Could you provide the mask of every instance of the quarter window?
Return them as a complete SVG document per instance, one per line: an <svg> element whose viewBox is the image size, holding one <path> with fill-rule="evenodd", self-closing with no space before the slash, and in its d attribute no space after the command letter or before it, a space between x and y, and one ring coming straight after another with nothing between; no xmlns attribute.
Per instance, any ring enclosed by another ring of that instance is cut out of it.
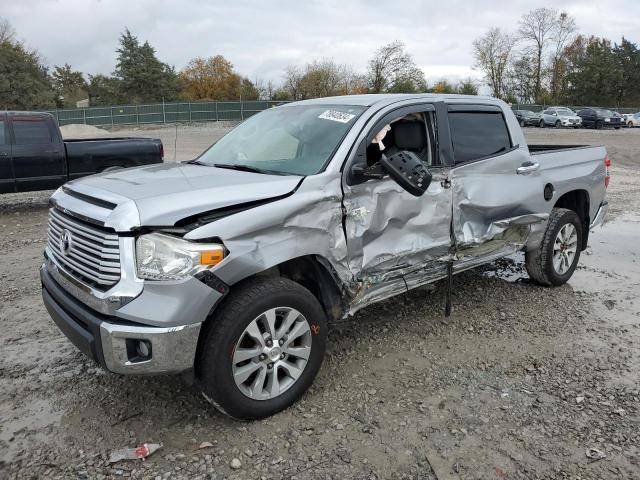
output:
<svg viewBox="0 0 640 480"><path fill-rule="evenodd" d="M481 158L499 154L508 150L512 147L508 130L503 115L498 112L449 112L449 121L455 160L456 165Z"/></svg>
<svg viewBox="0 0 640 480"><path fill-rule="evenodd" d="M0 145L4 145L8 143L6 136L5 124L5 120L4 119L0 119Z"/></svg>
<svg viewBox="0 0 640 480"><path fill-rule="evenodd" d="M44 118L26 118L13 118L13 127L15 140L15 144L20 145L25 145L48 144L52 142L50 130Z"/></svg>

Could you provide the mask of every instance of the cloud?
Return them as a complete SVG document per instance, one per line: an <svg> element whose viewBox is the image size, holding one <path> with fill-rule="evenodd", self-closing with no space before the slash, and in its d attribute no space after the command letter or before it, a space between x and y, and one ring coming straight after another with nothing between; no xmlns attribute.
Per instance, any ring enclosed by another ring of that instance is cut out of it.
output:
<svg viewBox="0 0 640 480"><path fill-rule="evenodd" d="M69 64L86 73L110 73L114 70L119 33L127 27L142 40L147 40L155 47L159 58L181 70L192 57L222 54L234 64L238 71L251 78L279 81L286 65L303 64L315 58L333 58L336 62L351 64L356 70L365 71L368 60L379 46L397 39L403 41L430 81L446 78L455 80L468 77L479 77L479 72L472 70L471 41L493 26L515 30L519 17L529 9L540 6L559 8L557 1L539 1L535 5L527 0L498 1L452 0L445 2L410 0L310 0L305 2L292 0L219 2L191 0L34 0L20 2L0 0L0 14L8 19L28 45L39 50L48 65ZM622 35L637 43L640 21L640 3L636 0L565 0L561 6L575 18L582 33L608 37L618 42Z"/></svg>

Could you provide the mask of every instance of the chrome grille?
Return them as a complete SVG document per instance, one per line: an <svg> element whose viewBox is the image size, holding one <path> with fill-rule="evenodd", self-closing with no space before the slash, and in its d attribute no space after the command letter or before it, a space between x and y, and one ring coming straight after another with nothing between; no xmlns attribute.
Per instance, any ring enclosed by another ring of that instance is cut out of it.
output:
<svg viewBox="0 0 640 480"><path fill-rule="evenodd" d="M48 244L48 249L57 265L78 279L102 289L106 289L118 282L120 278L120 265L119 242L117 234L108 232L81 221L52 208L49 213Z"/></svg>

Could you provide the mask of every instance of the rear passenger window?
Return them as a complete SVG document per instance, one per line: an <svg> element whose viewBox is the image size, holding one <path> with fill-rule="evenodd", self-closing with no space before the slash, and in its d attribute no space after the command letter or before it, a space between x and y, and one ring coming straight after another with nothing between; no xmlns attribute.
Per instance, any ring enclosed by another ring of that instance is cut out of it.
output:
<svg viewBox="0 0 640 480"><path fill-rule="evenodd" d="M22 145L48 144L52 142L51 135L47 122L42 118L31 118L27 119L23 118L14 118L12 123L14 132L15 144Z"/></svg>
<svg viewBox="0 0 640 480"><path fill-rule="evenodd" d="M449 121L455 160L456 164L464 163L480 158L498 154L509 150L512 146L506 123L501 113L497 112L449 112Z"/></svg>

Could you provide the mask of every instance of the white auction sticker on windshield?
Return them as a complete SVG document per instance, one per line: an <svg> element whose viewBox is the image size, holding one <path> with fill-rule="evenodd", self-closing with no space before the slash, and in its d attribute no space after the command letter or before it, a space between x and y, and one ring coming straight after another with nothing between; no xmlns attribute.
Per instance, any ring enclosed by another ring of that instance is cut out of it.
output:
<svg viewBox="0 0 640 480"><path fill-rule="evenodd" d="M342 123L347 123L356 116L355 115L335 110L327 110L321 114L318 118L334 121Z"/></svg>

